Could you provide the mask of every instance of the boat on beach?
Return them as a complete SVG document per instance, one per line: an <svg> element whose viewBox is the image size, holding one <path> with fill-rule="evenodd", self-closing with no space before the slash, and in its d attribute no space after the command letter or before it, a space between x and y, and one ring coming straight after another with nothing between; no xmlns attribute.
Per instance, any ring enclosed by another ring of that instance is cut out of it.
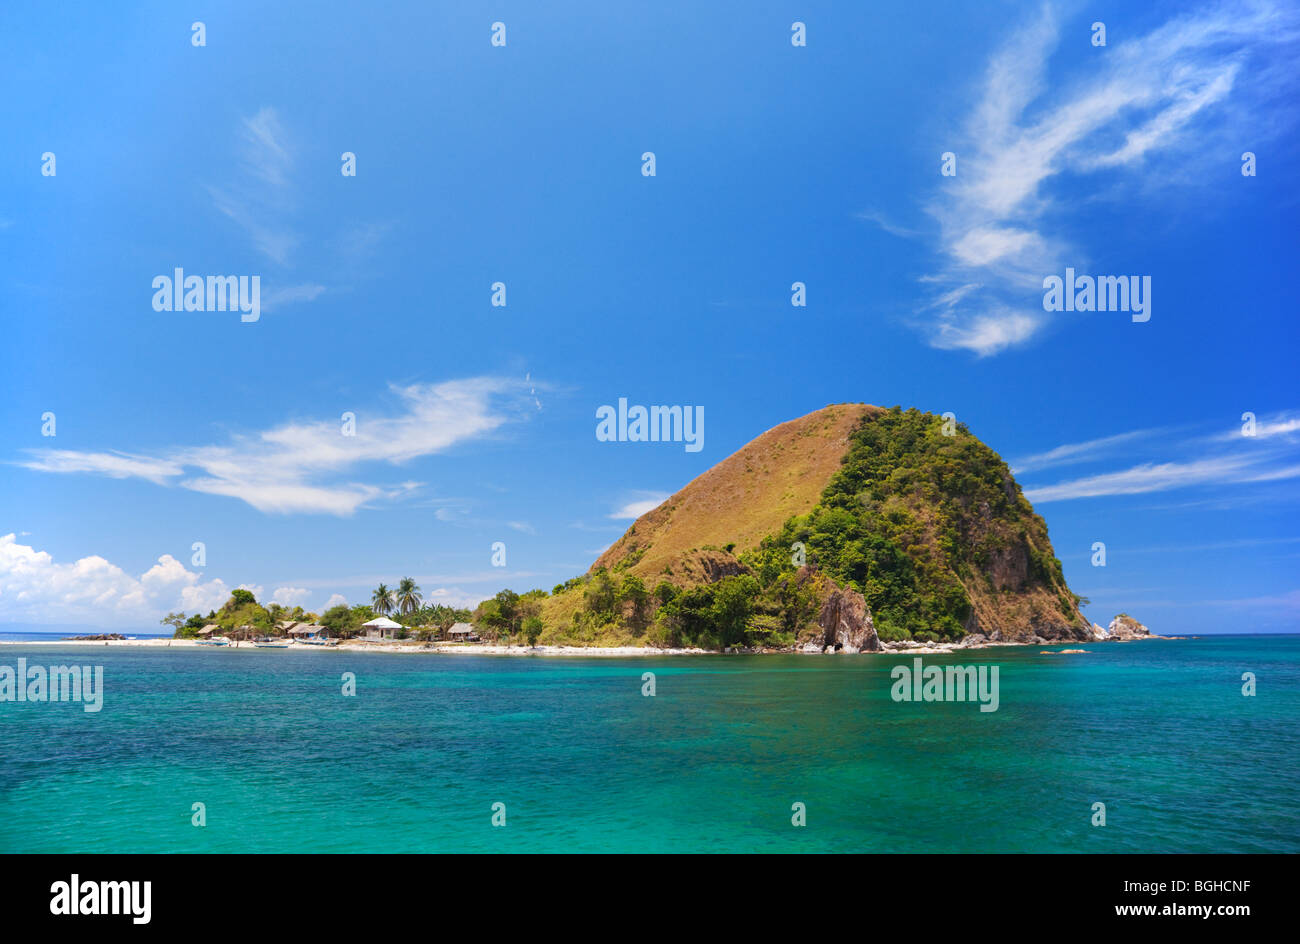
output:
<svg viewBox="0 0 1300 944"><path fill-rule="evenodd" d="M214 637L212 638L195 640L198 645L213 646L230 646L230 640L222 637Z"/></svg>
<svg viewBox="0 0 1300 944"><path fill-rule="evenodd" d="M272 637L261 637L254 640L254 646L257 648L288 648L290 645L290 641L286 639L279 639Z"/></svg>

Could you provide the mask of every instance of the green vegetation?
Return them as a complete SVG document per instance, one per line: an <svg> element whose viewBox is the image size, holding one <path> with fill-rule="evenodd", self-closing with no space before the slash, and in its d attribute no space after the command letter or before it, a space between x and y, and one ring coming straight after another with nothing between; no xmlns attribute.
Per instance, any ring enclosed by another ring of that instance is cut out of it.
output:
<svg viewBox="0 0 1300 944"><path fill-rule="evenodd" d="M849 436L849 447L815 505L735 557L735 542L694 546L665 565L652 593L632 569L651 548L635 546L613 565L557 585L548 599L541 593L541 640L559 644L694 646L709 648L791 646L812 632L822 601L833 586L853 588L864 595L881 639L951 640L963 636L979 604L997 613L1014 606L1018 618L1078 623L1077 598L1065 585L1060 563L1051 552L1045 525L1021 493L1006 463L963 426L925 412L896 408L866 412ZM531 611L520 616L500 594L476 610L475 622L496 631L494 638L516 637Z"/></svg>
<svg viewBox="0 0 1300 944"><path fill-rule="evenodd" d="M864 596L881 639L956 640L974 625L1050 635L1071 628L1087 629L1048 540L1046 526L1023 496L1005 462L961 425L911 408L833 407L770 431L689 485L633 527L583 576L521 594L505 588L470 611L425 604L413 577L402 578L395 591L381 583L368 605L331 607L318 620L335 639L356 636L375 614L389 615L404 627L398 637L439 638L455 622L472 622L485 640L510 643L727 648L784 648L821 634L817 621L822 604L835 588L852 588ZM260 604L243 588L208 618L170 613L164 622L191 636L206 622L216 622L226 634L278 634L278 621L316 617ZM801 510L783 520L773 512L781 507Z"/></svg>
<svg viewBox="0 0 1300 944"><path fill-rule="evenodd" d="M319 622L327 631L330 638L341 639L353 638L363 633L363 624L374 618L375 614L371 606L363 605L349 606L341 603L325 611L320 617Z"/></svg>
<svg viewBox="0 0 1300 944"><path fill-rule="evenodd" d="M392 612L395 606L395 599L393 593L385 584L381 583L372 595L371 609L377 614L382 615L386 615Z"/></svg>
<svg viewBox="0 0 1300 944"><path fill-rule="evenodd" d="M521 595L507 589L499 592L492 598L479 604L470 618L485 639L497 642L526 639L533 628L530 620L540 619L541 603L548 595L545 590L535 589ZM542 633L538 628L537 635Z"/></svg>
<svg viewBox="0 0 1300 944"><path fill-rule="evenodd" d="M226 603L218 610L210 611L207 615L195 614L188 617L183 613L171 613L159 622L175 627L173 638L182 639L197 638L204 625L214 624L218 627L216 634L232 638L243 639L264 635L283 636L284 632L278 625L282 622L294 622L315 621L315 614L305 612L300 605L290 609L276 603L260 606L251 590L240 588L233 591Z"/></svg>
<svg viewBox="0 0 1300 944"><path fill-rule="evenodd" d="M229 600L218 610L186 617L185 613L170 613L160 622L175 627L174 638L197 638L201 629L208 624L217 624L217 634L235 639L245 639L257 636L286 636L281 623L316 623L324 627L332 639L350 639L364 634L363 624L379 615L371 605L336 605L319 615L304 611L300 605L289 609L274 602L262 607L252 592L242 588L233 591ZM374 597L377 601L388 600L389 612L397 611L394 619L406 628L396 632L398 638L413 638L425 641L441 638L455 622L469 622L472 612L464 608L423 604L419 588L412 578L403 578L396 593L381 584Z"/></svg>
<svg viewBox="0 0 1300 944"><path fill-rule="evenodd" d="M959 423L947 428L942 417L896 407L862 424L855 432L841 469L832 479L817 506L806 515L789 520L780 533L764 541L754 560L766 565L785 556L796 541L805 544L808 561L841 585L853 587L865 596L881 638L959 639L972 612L972 595L1044 589L1054 596L1064 618L1074 620L1075 598L1066 588L1060 563L1051 553L1045 525L1023 496L1005 462Z"/></svg>

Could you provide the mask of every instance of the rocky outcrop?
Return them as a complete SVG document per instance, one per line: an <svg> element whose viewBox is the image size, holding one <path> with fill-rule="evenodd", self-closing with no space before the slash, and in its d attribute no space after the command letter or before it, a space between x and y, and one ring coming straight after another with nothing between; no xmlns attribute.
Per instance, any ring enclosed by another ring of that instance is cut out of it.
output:
<svg viewBox="0 0 1300 944"><path fill-rule="evenodd" d="M822 644L824 648L839 652L854 653L865 651L881 651L882 647L864 597L853 589L836 589L826 598L819 615L818 624L823 631Z"/></svg>
<svg viewBox="0 0 1300 944"><path fill-rule="evenodd" d="M1112 620L1107 629L1105 639L1111 641L1127 641L1135 639L1150 638L1151 634L1148 628L1127 614L1121 613Z"/></svg>
<svg viewBox="0 0 1300 944"><path fill-rule="evenodd" d="M685 585L694 585L702 583L715 583L726 577L743 573L747 570L732 553L711 549L699 549L680 556L674 568L674 573Z"/></svg>

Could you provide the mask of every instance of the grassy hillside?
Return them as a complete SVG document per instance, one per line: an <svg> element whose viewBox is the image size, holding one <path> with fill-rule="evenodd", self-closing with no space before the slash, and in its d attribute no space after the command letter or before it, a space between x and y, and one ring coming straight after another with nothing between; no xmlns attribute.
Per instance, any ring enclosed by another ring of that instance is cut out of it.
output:
<svg viewBox="0 0 1300 944"><path fill-rule="evenodd" d="M833 405L774 427L704 473L659 506L638 519L626 533L597 559L590 570L623 568L645 579L656 578L697 548L734 546L736 552L755 548L766 537L778 531L790 517L807 513L816 505L849 448L851 434L865 416L880 409L862 404Z"/></svg>
<svg viewBox="0 0 1300 944"><path fill-rule="evenodd" d="M850 404L828 407L768 431L642 517L585 574L533 599L542 643L789 646L816 635L819 604L838 586L863 593L882 638L953 639L975 632L1011 639L1086 638L1089 631L1052 550L1045 524L1031 508L1003 460L962 426L919 411Z"/></svg>

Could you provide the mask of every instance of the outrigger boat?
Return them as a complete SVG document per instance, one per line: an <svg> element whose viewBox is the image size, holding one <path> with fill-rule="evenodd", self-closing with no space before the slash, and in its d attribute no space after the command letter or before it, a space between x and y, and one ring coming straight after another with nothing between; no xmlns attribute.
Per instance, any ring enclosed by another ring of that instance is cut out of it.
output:
<svg viewBox="0 0 1300 944"><path fill-rule="evenodd" d="M316 646L329 646L336 645L338 641L325 638L299 638L294 641L298 644Z"/></svg>
<svg viewBox="0 0 1300 944"><path fill-rule="evenodd" d="M217 646L230 646L230 640L219 637L207 639L199 639L195 642L200 645Z"/></svg>
<svg viewBox="0 0 1300 944"><path fill-rule="evenodd" d="M291 642L286 639L279 639L272 637L260 637L254 640L254 646L258 648L288 648Z"/></svg>

